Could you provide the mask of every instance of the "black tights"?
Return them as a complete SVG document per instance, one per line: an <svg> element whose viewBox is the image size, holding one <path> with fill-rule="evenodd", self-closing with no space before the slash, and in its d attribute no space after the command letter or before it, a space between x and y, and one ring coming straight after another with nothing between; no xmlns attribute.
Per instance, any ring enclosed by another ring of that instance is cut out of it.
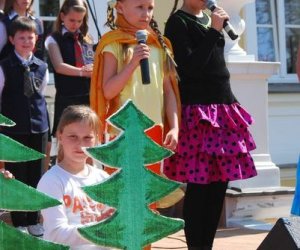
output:
<svg viewBox="0 0 300 250"><path fill-rule="evenodd" d="M187 242L189 249L193 249L197 250L204 249L211 249L213 244L214 239L219 221L228 184L228 182L215 182L210 184L200 184L188 183L185 195L184 203L183 208L183 217L185 221L185 229L184 229Z"/></svg>

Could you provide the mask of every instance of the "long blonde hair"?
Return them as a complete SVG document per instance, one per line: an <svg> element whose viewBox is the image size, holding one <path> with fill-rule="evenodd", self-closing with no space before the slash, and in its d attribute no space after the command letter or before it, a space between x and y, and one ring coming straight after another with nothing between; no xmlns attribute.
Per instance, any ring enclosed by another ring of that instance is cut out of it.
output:
<svg viewBox="0 0 300 250"><path fill-rule="evenodd" d="M95 134L96 139L99 138L100 132L100 122L98 117L96 113L89 107L85 105L71 105L64 109L64 110L58 124L57 129L57 133L56 137L58 138L58 133L62 133L65 127L70 124L77 122L86 122L94 132ZM62 161L64 156L63 151L63 150L58 141L58 150L57 161L60 162Z"/></svg>

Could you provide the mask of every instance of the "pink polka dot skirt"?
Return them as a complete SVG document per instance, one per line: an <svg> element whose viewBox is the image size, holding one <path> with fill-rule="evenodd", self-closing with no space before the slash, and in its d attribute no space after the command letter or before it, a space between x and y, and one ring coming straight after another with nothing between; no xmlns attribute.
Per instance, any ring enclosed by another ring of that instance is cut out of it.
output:
<svg viewBox="0 0 300 250"><path fill-rule="evenodd" d="M182 120L179 135L179 141L176 154L164 161L164 172L169 178L180 182L206 184L218 181L228 181L251 178L257 175L256 169L252 158L249 152L256 148L255 143L248 129L253 122L253 120L249 113L242 108L238 103L228 105L222 104L200 105L190 105L182 107Z"/></svg>

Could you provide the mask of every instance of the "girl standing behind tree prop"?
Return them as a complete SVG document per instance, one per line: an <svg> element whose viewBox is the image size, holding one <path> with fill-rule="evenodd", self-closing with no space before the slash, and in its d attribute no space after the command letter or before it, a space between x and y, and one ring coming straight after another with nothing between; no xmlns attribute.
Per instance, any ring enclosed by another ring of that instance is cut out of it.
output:
<svg viewBox="0 0 300 250"><path fill-rule="evenodd" d="M8 34L9 28L12 22L16 17L21 16L26 16L35 21L38 38L34 52L35 56L44 61L45 54L44 45L44 29L41 20L33 16L33 12L31 9L34 0L5 0L4 11L4 16L0 23L0 49L1 53L0 54L0 59L5 58L9 53L13 51L13 46L8 40Z"/></svg>
<svg viewBox="0 0 300 250"><path fill-rule="evenodd" d="M96 51L94 69L91 84L91 97L90 95L91 106L98 114L104 125L105 119L113 113L129 99L132 99L134 104L144 113L154 121L157 126L153 129L149 131L150 136L158 143L163 145L172 150L176 149L178 134L178 116L180 104L175 74L175 70L170 53L170 44L161 34L158 29L156 21L153 18L154 0L120 0L116 1L109 1L108 10L108 19L107 24L112 30L104 35L101 39ZM149 59L151 84L142 84L140 65L140 59ZM146 30L148 35L147 44L138 44L135 35L138 30ZM106 127L104 128L111 138L115 137L118 132ZM160 163L150 167L155 173L160 173ZM115 20L114 11L118 12ZM163 140L163 133L166 135ZM162 126L167 123L167 127Z"/></svg>
<svg viewBox="0 0 300 250"><path fill-rule="evenodd" d="M188 249L193 250L203 249L207 250L212 249L214 239L222 209L227 187L228 181L251 178L257 174L250 151L255 149L255 144L248 128L252 121L250 114L240 105L231 90L230 83L230 75L225 63L224 52L225 41L222 32L224 20L230 19L228 15L222 8L217 7L210 16L203 11L206 7L206 0L184 0L181 8L170 16L166 24L165 34L171 41L174 49L174 53L180 80L179 84L182 103L182 119L177 154L165 160L164 172L171 179L187 183L183 209L183 215L185 222L185 234L187 241Z"/></svg>
<svg viewBox="0 0 300 250"><path fill-rule="evenodd" d="M83 104L89 105L90 78L93 67L93 59L94 55L93 48L93 42L91 37L88 33L88 8L85 0L65 0L58 14L55 25L55 31L46 39L45 44L47 50L54 69L54 76L56 92L55 100L54 121L52 133L55 136L57 124L62 113L65 108L70 105Z"/></svg>
<svg viewBox="0 0 300 250"><path fill-rule="evenodd" d="M80 227L90 225L98 222L110 216L115 210L105 205L92 200L82 191L81 187L93 185L99 183L108 177L107 173L86 163L87 157L83 151L82 147L94 147L98 144L99 120L96 114L89 107L81 105L74 105L66 108L61 117L57 130L58 149L57 164L44 174L38 185L38 190L51 196L62 202L62 205L42 210L43 224L45 229L44 238L46 240L59 243L70 246L74 250L103 250L108 248L97 246L81 237L77 230Z"/></svg>

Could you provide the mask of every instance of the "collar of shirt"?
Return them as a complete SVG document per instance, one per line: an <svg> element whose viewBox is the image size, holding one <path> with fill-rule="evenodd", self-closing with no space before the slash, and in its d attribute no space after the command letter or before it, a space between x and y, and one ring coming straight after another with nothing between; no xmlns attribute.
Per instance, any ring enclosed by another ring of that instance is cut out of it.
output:
<svg viewBox="0 0 300 250"><path fill-rule="evenodd" d="M30 55L28 59L25 59L19 55L16 51L14 51L16 55L21 62L22 65L27 66L29 65L32 60L33 56L33 54Z"/></svg>
<svg viewBox="0 0 300 250"><path fill-rule="evenodd" d="M11 10L8 15L9 19L11 20L15 18L15 17L19 15L15 10ZM33 20L37 19L36 18L28 13L25 15Z"/></svg>
<svg viewBox="0 0 300 250"><path fill-rule="evenodd" d="M64 33L70 32L71 33L68 29L63 26L62 29L62 35L66 34ZM78 30L75 32L82 33L80 32L82 31Z"/></svg>

